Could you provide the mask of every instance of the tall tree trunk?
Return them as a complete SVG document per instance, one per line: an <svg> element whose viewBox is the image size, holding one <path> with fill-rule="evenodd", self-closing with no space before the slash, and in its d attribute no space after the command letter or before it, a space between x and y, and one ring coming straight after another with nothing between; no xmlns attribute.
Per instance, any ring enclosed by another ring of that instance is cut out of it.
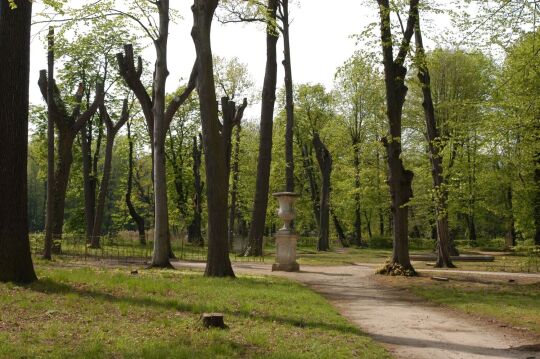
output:
<svg viewBox="0 0 540 359"><path fill-rule="evenodd" d="M228 221L229 219L228 228L228 239L229 245L231 249L233 248L235 220L237 216L238 187L239 183L239 164L240 152L241 130L241 125L238 125L236 129L235 136L235 144L233 161L232 168L232 172L233 176L232 181L231 196L229 214Z"/></svg>
<svg viewBox="0 0 540 359"><path fill-rule="evenodd" d="M105 156L103 172L99 191L92 234L91 247L96 248L100 248L100 242L101 230L103 219L109 182L111 173L113 152L114 142L116 135L121 128L127 121L129 117L127 100L124 100L122 112L119 121L114 125L103 103L100 107L100 113L107 128Z"/></svg>
<svg viewBox="0 0 540 359"><path fill-rule="evenodd" d="M267 49L266 60L266 67L262 93L259 152L258 157L256 183L251 225L248 237L249 241L248 248L245 254L255 256L263 256L263 239L268 201L269 187L269 181L271 165L274 106L276 98L277 70L277 52L276 48L278 39L274 25L268 21L266 36ZM276 18L276 13L278 6L278 0L268 0L267 7L268 15L274 22Z"/></svg>
<svg viewBox="0 0 540 359"><path fill-rule="evenodd" d="M128 208L130 215L136 224L139 236L139 243L142 245L146 245L145 229L144 218L139 215L136 210L132 203L131 198L132 189L133 183L133 143L131 135L131 123L129 120L127 123L127 133L129 145L128 166L128 174L127 191L125 197L126 204Z"/></svg>
<svg viewBox="0 0 540 359"><path fill-rule="evenodd" d="M220 130L220 125L216 103L216 97L211 42L211 25L215 10L218 4L218 0L195 0L192 9L194 22L191 34L195 45L197 56L198 80L198 88L205 155L208 211L208 254L205 272L205 276L218 277L235 277L229 257L229 247L227 239L227 217L228 185L226 155L227 150L226 140Z"/></svg>
<svg viewBox="0 0 540 359"><path fill-rule="evenodd" d="M202 137L198 145L196 135L193 138L193 164L194 186L193 209L193 217L192 221L188 227L188 241L191 243L195 243L204 246L204 241L201 230L202 220L202 198L204 185L201 181L201 176L200 172L202 152Z"/></svg>
<svg viewBox="0 0 540 359"><path fill-rule="evenodd" d="M410 262L408 243L408 203L412 195L412 189L413 171L405 170L401 157L402 152L401 141L402 113L406 95L408 90L404 83L407 71L404 65L418 13L418 0L410 0L408 19L396 60L393 56L393 39L391 31L390 7L389 0L377 0L379 7L381 36L386 94L386 105L389 130L389 137L382 140L386 149L388 166L388 181L392 202L392 209L394 240L392 260L382 272L387 273L391 272L412 275L416 274Z"/></svg>
<svg viewBox="0 0 540 359"><path fill-rule="evenodd" d="M81 143L83 166L83 183L86 230L87 242L91 241L95 210L95 194L96 182L93 176L92 167L92 153L91 149L92 145L92 126L83 126L81 133Z"/></svg>
<svg viewBox="0 0 540 359"><path fill-rule="evenodd" d="M333 210L331 208L331 213L335 229L339 240L342 246L342 247L346 248L350 246L345 235L345 233L339 219Z"/></svg>
<svg viewBox="0 0 540 359"><path fill-rule="evenodd" d="M11 11L9 1L0 1L0 89L0 125L2 129L0 145L0 281L30 282L36 279L31 256L28 233L27 186L28 121L29 99L30 41L30 33L32 6L31 1L17 1L18 8Z"/></svg>
<svg viewBox="0 0 540 359"><path fill-rule="evenodd" d="M169 0L162 0L156 3L159 13L159 35L154 41L156 53L156 58L153 83L153 101L152 114L154 122L152 148L153 146L154 170L153 178L154 180L155 215L154 248L151 266L163 268L171 267L170 258L168 216L165 145L165 140L167 128L165 121L165 88L168 75L167 60L167 47L169 27Z"/></svg>
<svg viewBox="0 0 540 359"><path fill-rule="evenodd" d="M329 221L330 199L330 182L332 167L332 160L329 152L324 144L320 140L319 134L315 133L313 140L313 144L315 151L321 174L321 180L320 203L319 236L317 248L318 251L326 251L330 249L329 242Z"/></svg>
<svg viewBox="0 0 540 359"><path fill-rule="evenodd" d="M59 239L62 237L63 230L66 196L73 159L72 149L76 134L65 128L58 128L58 160L55 172L55 190L53 216L53 237Z"/></svg>
<svg viewBox="0 0 540 359"><path fill-rule="evenodd" d="M446 191L446 185L443 174L443 165L441 152L441 138L437 123L435 116L435 111L432 97L430 76L426 61L419 16L417 16L416 21L415 35L416 51L416 57L418 69L418 78L422 87L424 116L426 124L426 132L430 157L431 170L435 201L435 210L438 242L437 249L437 258L435 266L439 268L446 267L451 268L455 267L450 258L450 241L448 219L447 196L443 195Z"/></svg>
<svg viewBox="0 0 540 359"><path fill-rule="evenodd" d="M354 237L354 241L357 246L361 246L362 244L361 216L360 190L361 189L360 174L360 159L358 151L359 142L353 143L354 157L355 179L355 193L354 197L355 205L355 219L354 226L355 230Z"/></svg>
<svg viewBox="0 0 540 359"><path fill-rule="evenodd" d="M534 177L534 199L535 197L533 213L536 230L535 233L535 244L540 246L540 153L536 153L534 157L535 164Z"/></svg>
<svg viewBox="0 0 540 359"><path fill-rule="evenodd" d="M94 100L82 114L80 112L81 104L84 88L81 83L74 97L75 98L73 110L70 115L67 111L67 107L55 83L54 77L48 76L47 71L41 69L38 83L42 94L46 100L48 97L49 86L53 86L53 101L48 101L48 114L53 119L58 131L58 162L55 171L54 182L55 192L53 200L53 212L51 229L53 233L45 234L60 238L62 236L64 217L65 201L71 167L73 161L72 148L76 136L82 128L95 113L98 107L102 103L104 96L104 91L103 84L99 83L96 86L96 92Z"/></svg>
<svg viewBox="0 0 540 359"><path fill-rule="evenodd" d="M516 245L516 237L515 224L515 220L513 212L513 191L511 183L508 186L506 193L507 210L506 223L507 230L505 234L505 238L506 246L510 248Z"/></svg>
<svg viewBox="0 0 540 359"><path fill-rule="evenodd" d="M47 197L44 248L43 259L52 260L53 235L52 230L54 214L54 203L53 199L55 195L55 183L54 179L55 163L55 141L54 120L51 114L51 106L54 95L54 81L50 81L47 86L47 105L48 109L47 124L47 139L48 143L47 148L47 176L46 199ZM48 38L48 72L54 79L54 29L51 25L49 29Z"/></svg>
<svg viewBox="0 0 540 359"><path fill-rule="evenodd" d="M290 44L290 32L289 9L289 0L281 0L282 8L282 28L284 47L284 59L283 63L285 75L284 84L285 84L286 104L286 113L287 119L286 123L285 140L286 179L286 192L294 192L295 187L294 180L294 151L293 153L294 106L292 70Z"/></svg>
<svg viewBox="0 0 540 359"><path fill-rule="evenodd" d="M306 144L301 144L302 151L303 165L308 179L313 213L316 223L318 230L320 227L320 198L318 185L317 181L315 177L314 168L311 158L311 154Z"/></svg>
<svg viewBox="0 0 540 359"><path fill-rule="evenodd" d="M465 217L467 222L468 233L469 241L476 242L477 236L475 219L476 195L475 197L476 174L476 147L474 144L472 151L471 148L470 138L467 147L468 178L468 190L469 190L467 202L467 207L468 211ZM472 140L476 142L476 138Z"/></svg>

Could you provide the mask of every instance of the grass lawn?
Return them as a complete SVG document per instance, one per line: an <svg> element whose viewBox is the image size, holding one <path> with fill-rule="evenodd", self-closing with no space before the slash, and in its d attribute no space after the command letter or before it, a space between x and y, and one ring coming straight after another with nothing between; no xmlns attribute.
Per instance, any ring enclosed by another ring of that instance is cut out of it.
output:
<svg viewBox="0 0 540 359"><path fill-rule="evenodd" d="M269 277L242 276L236 279L213 279L203 277L200 272L172 270L139 270L138 274L131 276L129 268L86 268L70 266L69 262L45 263L37 260L36 268L40 281L28 286L19 286L12 284L0 284L0 358L38 357L55 358L96 358L100 357L129 358L226 358L234 357L258 358L390 358L389 353L349 323L321 297L303 286L284 279ZM202 312L223 312L229 329L204 329L199 321Z"/></svg>
<svg viewBox="0 0 540 359"><path fill-rule="evenodd" d="M347 265L353 263L359 263L382 264L391 256L392 249L353 248L333 248L327 252L318 252L314 249L303 247L298 247L298 262L302 265ZM473 262L455 261L458 270L495 271L504 272L525 272L536 273L540 272L540 257L533 257L516 253L490 252L496 259L492 262ZM418 261L413 263L416 269L433 269L433 262L428 262ZM430 250L411 250L410 254L421 254L432 253ZM462 251L463 254L480 254L481 252L472 250Z"/></svg>
<svg viewBox="0 0 540 359"><path fill-rule="evenodd" d="M488 318L494 318L513 327L526 328L540 335L540 282L532 283L510 283L496 280L490 281L485 280L479 281L454 275L452 275L449 282L436 282L426 277L404 278L378 277L382 282L406 289L419 296L433 302L438 303L463 312L477 315Z"/></svg>

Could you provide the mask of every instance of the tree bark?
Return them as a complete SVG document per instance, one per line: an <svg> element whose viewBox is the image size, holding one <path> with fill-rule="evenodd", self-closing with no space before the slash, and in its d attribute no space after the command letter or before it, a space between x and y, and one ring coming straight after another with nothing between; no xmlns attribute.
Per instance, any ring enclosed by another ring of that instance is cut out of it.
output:
<svg viewBox="0 0 540 359"><path fill-rule="evenodd" d="M252 220L248 237L249 242L246 255L257 256L263 256L263 239L268 201L269 187L269 181L271 165L273 124L274 108L276 97L277 71L277 53L276 49L278 38L274 25L269 22L267 25L266 36L267 49L265 74L262 93L259 152L258 156L256 186L252 214ZM278 0L268 0L267 7L268 15L272 20L276 20L276 14L278 6Z"/></svg>
<svg viewBox="0 0 540 359"><path fill-rule="evenodd" d="M211 42L211 25L215 10L218 4L218 0L195 0L192 7L193 17L193 26L191 34L195 45L197 55L198 87L205 157L206 171L208 214L208 251L205 276L216 277L235 277L229 257L229 248L227 238L227 215L228 185L226 155L227 151L226 142L222 132L220 135L220 125L216 97Z"/></svg>
<svg viewBox="0 0 540 359"><path fill-rule="evenodd" d="M27 185L28 122L29 98L30 45L30 33L32 9L32 3L28 1L19 1L17 9L11 10L8 1L0 1L0 89L0 125L2 129L0 145L0 281L29 282L37 280L32 261L28 234Z"/></svg>
<svg viewBox="0 0 540 359"><path fill-rule="evenodd" d="M321 174L321 180L320 203L319 236L317 248L318 251L327 251L330 249L329 242L329 222L330 200L330 180L332 168L332 161L331 156L325 145L321 141L318 133L315 133L313 139L313 144L315 151Z"/></svg>
<svg viewBox="0 0 540 359"><path fill-rule="evenodd" d="M443 175L443 167L442 156L440 152L442 146L440 133L435 116L435 112L431 89L431 80L425 57L419 14L417 9L415 34L416 52L418 71L418 78L422 87L424 116L426 125L426 135L428 144L434 193L438 245L437 246L437 258L435 267L442 268L442 267L455 268L450 257L450 241L448 219L447 193L445 179Z"/></svg>
<svg viewBox="0 0 540 359"><path fill-rule="evenodd" d="M54 120L51 115L51 105L54 95L54 80L47 83L47 105L48 109L47 122L47 179L46 196L47 200L46 205L46 216L44 246L43 258L47 260L52 260L52 255L53 239L52 230L54 214L54 204L53 200L55 193L54 179L55 163L55 141ZM48 38L48 72L54 79L54 29L51 25L49 29Z"/></svg>
<svg viewBox="0 0 540 359"><path fill-rule="evenodd" d="M535 166L534 177L534 193L535 199L533 211L535 225L536 229L535 234L535 244L540 246L540 153L536 153L534 157Z"/></svg>
<svg viewBox="0 0 540 359"><path fill-rule="evenodd" d="M202 152L202 137L198 145L196 135L193 138L193 164L194 186L193 209L193 217L192 221L188 227L188 240L190 243L194 243L204 246L204 241L201 230L202 220L202 198L204 185L201 181L201 176L200 172Z"/></svg>
<svg viewBox="0 0 540 359"><path fill-rule="evenodd" d="M393 40L391 30L390 7L389 0L377 0L379 7L381 36L386 94L386 105L389 128L389 137L382 140L386 149L388 166L388 181L392 202L392 209L394 239L393 254L390 262L382 272L401 273L414 276L415 272L410 261L408 245L408 203L412 195L412 188L413 172L405 169L402 162L401 133L402 114L405 98L408 90L404 83L407 71L404 65L405 58L407 55L418 11L418 0L410 0L408 19L396 60L393 55Z"/></svg>
<svg viewBox="0 0 540 359"><path fill-rule="evenodd" d="M354 241L357 246L361 246L362 244L361 214L360 191L361 184L360 179L360 157L358 151L359 141L357 138L353 143L354 157L355 179L355 193L354 197L355 205L355 219L354 226L355 230L354 237Z"/></svg>
<svg viewBox="0 0 540 359"><path fill-rule="evenodd" d="M49 111L49 115L53 119L58 131L58 162L55 171L55 177L54 182L55 192L53 200L53 207L52 225L50 229L53 233L46 233L46 236L61 238L63 230L65 203L66 194L73 157L72 150L74 141L76 136L82 128L98 109L99 105L103 102L104 94L103 84L98 83L96 87L96 92L94 100L81 115L80 110L84 88L81 83L74 97L75 104L71 114L68 113L65 102L62 98L53 78L47 75L46 70L40 71L39 86L43 97L47 99L48 87L52 85L54 94L53 100L48 103ZM53 82L49 85L49 81Z"/></svg>
<svg viewBox="0 0 540 359"><path fill-rule="evenodd" d="M286 192L294 192L295 187L294 178L294 151L293 153L294 106L292 70L290 44L290 32L289 9L289 0L281 0L282 10L282 28L284 47L284 59L283 63L285 75L284 84L285 84L286 104L286 113L287 119L286 123L285 140L286 179Z"/></svg>
<svg viewBox="0 0 540 359"><path fill-rule="evenodd" d="M142 245L146 245L145 229L144 218L138 214L131 200L131 196L133 183L133 143L131 135L131 124L128 119L127 126L127 133L129 145L128 166L128 174L127 191L125 197L126 204L128 208L130 215L136 224L139 236L139 243Z"/></svg>
<svg viewBox="0 0 540 359"><path fill-rule="evenodd" d="M339 240L342 246L342 247L346 248L350 246L345 235L345 233L339 219L333 210L331 210L331 213L335 229Z"/></svg>
<svg viewBox="0 0 540 359"><path fill-rule="evenodd" d="M232 168L232 175L233 173L232 183L230 205L229 214L228 221L229 219L228 230L228 241L231 250L233 248L235 220L237 216L238 187L239 181L239 165L241 133L241 125L239 124L236 129L235 138L235 144L233 161Z"/></svg>
<svg viewBox="0 0 540 359"><path fill-rule="evenodd" d="M122 113L118 122L114 125L111 119L104 104L101 104L100 109L100 113L106 126L107 131L106 140L106 147L103 172L99 191L93 227L91 245L92 248L100 248L100 242L101 230L105 206L106 197L108 193L108 187L111 173L114 141L117 133L129 119L128 104L127 100L124 100L123 104Z"/></svg>

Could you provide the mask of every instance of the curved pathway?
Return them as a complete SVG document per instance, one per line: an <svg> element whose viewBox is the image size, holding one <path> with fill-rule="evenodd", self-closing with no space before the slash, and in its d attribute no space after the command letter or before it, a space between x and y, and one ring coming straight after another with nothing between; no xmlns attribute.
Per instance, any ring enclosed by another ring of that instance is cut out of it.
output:
<svg viewBox="0 0 540 359"><path fill-rule="evenodd" d="M374 280L373 267L360 265L342 266L303 266L300 273L271 272L268 264L242 263L233 265L236 273L277 275L287 277L305 284L326 298L346 317L374 339L385 346L396 358L435 359L453 359L462 358L471 359L504 358L540 359L540 353L529 348L539 348L540 338L531 335L527 339L512 329L499 327L493 324L487 324L431 304L412 296L405 291L382 285ZM204 264L177 262L178 266L199 267Z"/></svg>

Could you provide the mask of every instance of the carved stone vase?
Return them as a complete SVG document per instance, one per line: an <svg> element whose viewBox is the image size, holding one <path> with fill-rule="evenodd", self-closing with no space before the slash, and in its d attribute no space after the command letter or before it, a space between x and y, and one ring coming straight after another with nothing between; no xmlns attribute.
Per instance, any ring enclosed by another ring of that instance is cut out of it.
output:
<svg viewBox="0 0 540 359"><path fill-rule="evenodd" d="M284 221L284 226L275 233L276 249L276 263L273 264L272 271L283 271L292 272L299 271L299 265L296 261L296 251L298 235L294 231L291 226L291 222L295 219L294 203L299 195L291 192L279 192L272 195L277 198L279 204L279 208L277 213L280 219Z"/></svg>

